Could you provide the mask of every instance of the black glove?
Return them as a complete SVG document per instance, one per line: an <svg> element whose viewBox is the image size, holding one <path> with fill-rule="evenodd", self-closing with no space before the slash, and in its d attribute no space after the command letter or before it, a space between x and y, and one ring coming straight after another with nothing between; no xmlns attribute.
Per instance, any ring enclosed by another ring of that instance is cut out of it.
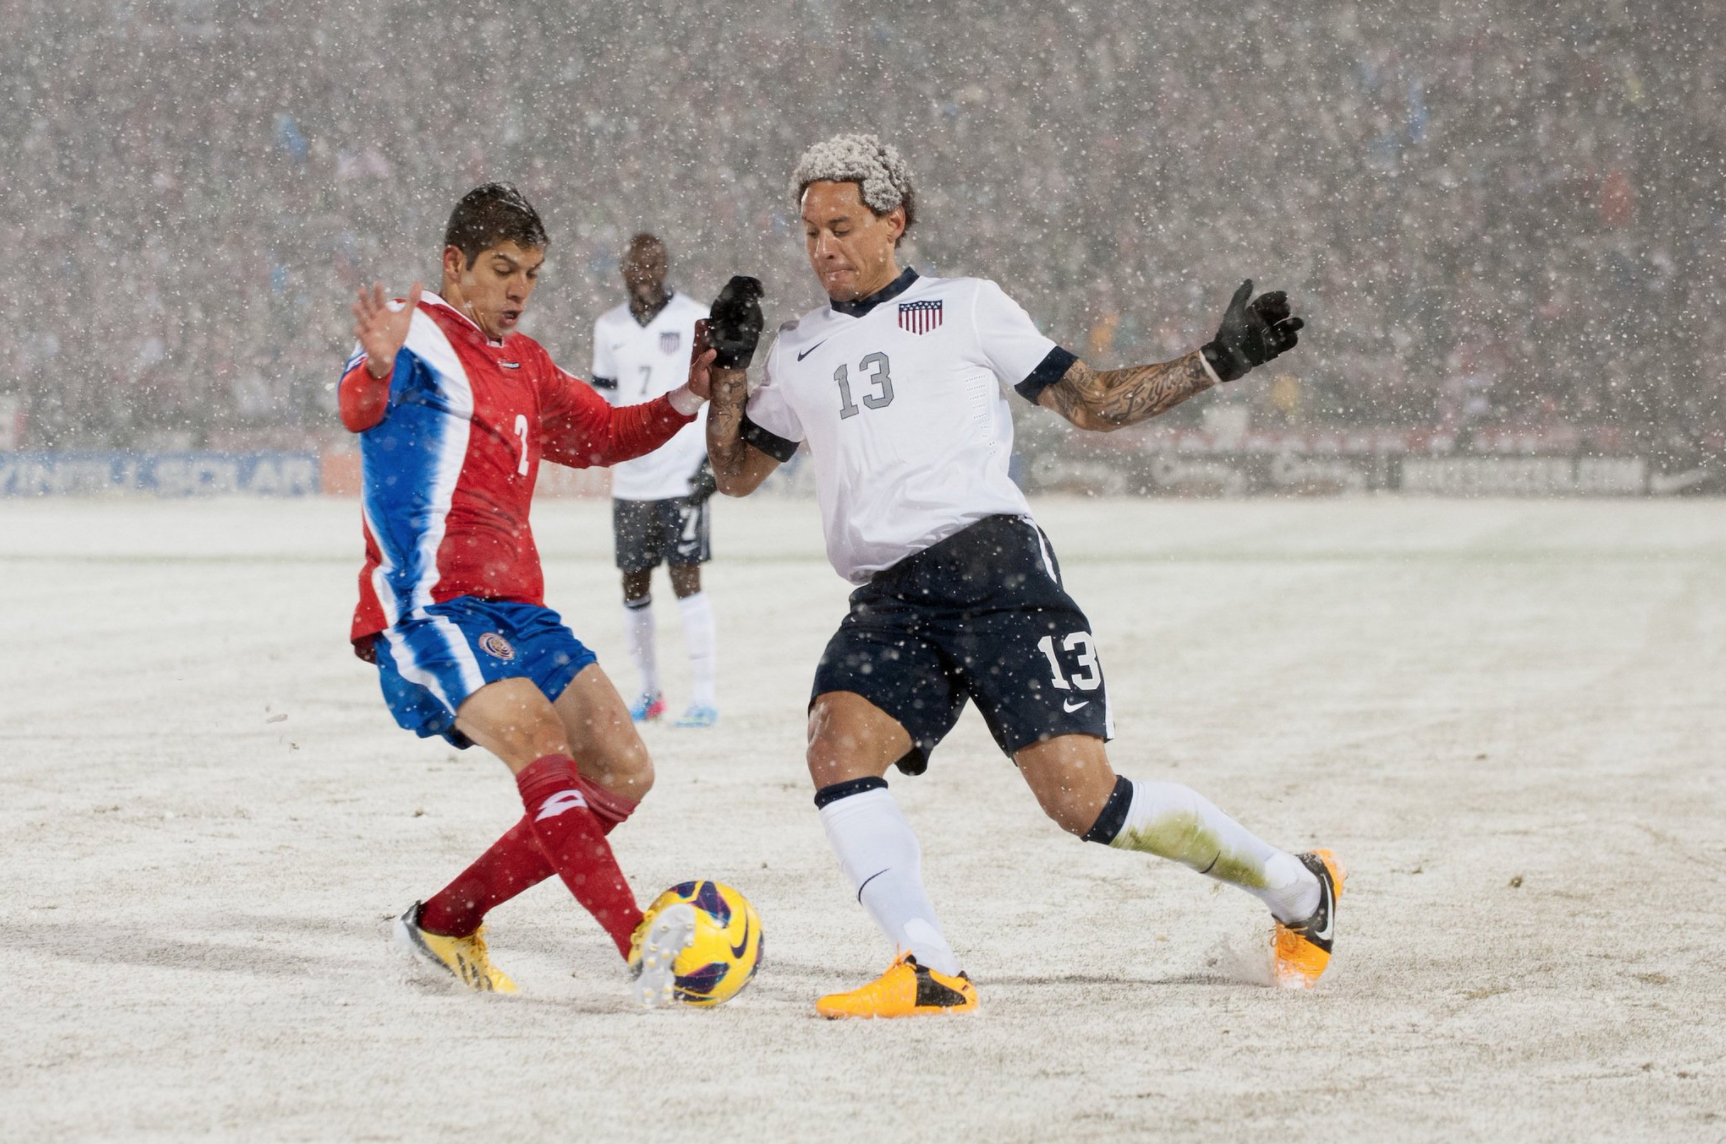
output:
<svg viewBox="0 0 1726 1144"><path fill-rule="evenodd" d="M1285 292L1277 291L1261 294L1249 303L1253 284L1249 278L1234 294L1214 340L1200 349L1221 381L1228 382L1243 376L1251 369L1273 359L1298 344L1297 332L1305 325L1300 317L1292 317Z"/></svg>
<svg viewBox="0 0 1726 1144"><path fill-rule="evenodd" d="M759 279L746 276L732 276L712 305L708 322L707 345L717 352L713 367L724 369L743 369L749 365L765 321L758 301L764 294Z"/></svg>
<svg viewBox="0 0 1726 1144"><path fill-rule="evenodd" d="M686 499L687 503L692 506L698 506L709 500L718 488L708 458L704 456L700 464L690 480L690 491Z"/></svg>

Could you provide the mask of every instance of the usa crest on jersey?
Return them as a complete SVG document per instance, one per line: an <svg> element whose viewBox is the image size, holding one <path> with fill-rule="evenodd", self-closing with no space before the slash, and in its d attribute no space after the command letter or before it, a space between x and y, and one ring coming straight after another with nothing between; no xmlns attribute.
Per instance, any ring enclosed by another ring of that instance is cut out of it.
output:
<svg viewBox="0 0 1726 1144"><path fill-rule="evenodd" d="M662 331L659 336L659 346L662 352L669 354L675 354L679 348L681 337L681 331Z"/></svg>
<svg viewBox="0 0 1726 1144"><path fill-rule="evenodd" d="M932 331L941 325L943 316L943 302L939 299L900 303L898 307L898 326L912 333L921 335Z"/></svg>

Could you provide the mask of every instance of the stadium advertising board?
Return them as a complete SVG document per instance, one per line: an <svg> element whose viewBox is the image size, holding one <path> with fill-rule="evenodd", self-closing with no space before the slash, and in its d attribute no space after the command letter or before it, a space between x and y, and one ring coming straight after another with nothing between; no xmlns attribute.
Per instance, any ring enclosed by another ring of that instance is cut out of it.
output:
<svg viewBox="0 0 1726 1144"><path fill-rule="evenodd" d="M1164 432L1135 440L1071 441L1030 460L1027 483L1033 491L1185 496L1322 495L1376 492L1447 496L1621 496L1726 495L1726 469L1717 450L1691 446L1660 452L1635 450L1606 430L1595 433L1570 428L1552 432L1505 431L1475 434L1463 442L1456 435L1414 430L1302 431L1221 434L1198 431Z"/></svg>
<svg viewBox="0 0 1726 1144"><path fill-rule="evenodd" d="M206 495L307 496L321 492L321 462L318 452L172 452L150 453L98 452L34 452L0 453L0 496L90 495L108 493L145 493L167 498Z"/></svg>

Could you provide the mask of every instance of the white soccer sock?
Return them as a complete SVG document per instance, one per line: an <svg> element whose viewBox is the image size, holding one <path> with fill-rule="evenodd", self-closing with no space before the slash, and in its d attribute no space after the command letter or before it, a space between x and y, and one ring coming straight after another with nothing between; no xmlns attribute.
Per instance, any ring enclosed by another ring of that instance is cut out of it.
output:
<svg viewBox="0 0 1726 1144"><path fill-rule="evenodd" d="M641 676L643 693L654 694L660 690L655 649L655 623L651 605L651 594L638 600L625 600L624 605L625 633L627 649Z"/></svg>
<svg viewBox="0 0 1726 1144"><path fill-rule="evenodd" d="M1320 890L1316 877L1293 855L1264 842L1195 791L1179 783L1130 781L1132 796L1120 832L1108 843L1111 847L1150 853L1176 861L1208 876L1239 887L1262 899L1280 921L1291 922L1309 919L1319 906Z"/></svg>
<svg viewBox="0 0 1726 1144"><path fill-rule="evenodd" d="M919 842L888 791L883 787L840 798L819 809L822 822L845 876L867 910L899 952L911 951L919 964L942 974L956 975L961 968L941 929L921 880Z"/></svg>
<svg viewBox="0 0 1726 1144"><path fill-rule="evenodd" d="M681 612L692 675L692 699L694 703L709 707L715 707L716 637L716 625L714 613L709 599L703 591L678 599Z"/></svg>

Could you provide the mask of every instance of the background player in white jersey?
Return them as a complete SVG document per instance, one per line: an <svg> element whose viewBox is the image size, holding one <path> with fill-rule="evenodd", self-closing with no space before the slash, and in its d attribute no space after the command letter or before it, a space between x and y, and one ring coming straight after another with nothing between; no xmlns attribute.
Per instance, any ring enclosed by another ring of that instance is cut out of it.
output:
<svg viewBox="0 0 1726 1144"><path fill-rule="evenodd" d="M841 135L809 149L793 175L810 261L831 303L781 327L759 386L746 397L743 372L761 325L754 279L734 279L714 305L708 341L718 352L707 443L720 492L747 495L803 441L811 452L830 561L859 588L818 666L810 706L807 759L824 827L855 892L899 952L888 972L858 990L822 997L816 1009L828 1017L889 1017L970 1011L977 1001L922 886L919 844L885 786L889 766L917 775L970 699L1051 818L1087 841L1164 856L1259 896L1272 911L1274 971L1284 984L1312 985L1328 964L1341 868L1326 850L1297 856L1266 844L1185 785L1119 778L1103 747L1111 731L1104 677L1088 620L1064 590L1052 548L1008 474L1013 424L997 379L1082 428L1106 430L1149 418L1294 346L1300 323L1279 292L1252 298L1250 281L1233 296L1215 341L1169 363L1097 372L1040 334L1024 311L992 281L929 278L898 266L895 249L916 215L910 173L896 150L867 135Z"/></svg>
<svg viewBox="0 0 1726 1144"><path fill-rule="evenodd" d="M704 411L659 450L611 467L616 564L621 569L626 643L641 677L641 692L629 710L636 721L658 719L665 709L657 666L651 584L653 568L664 562L681 611L692 676L691 702L675 724L680 727L709 727L717 721L715 686L716 623L709 598L701 587L700 565L711 558L710 496L714 487L706 456ZM593 328L593 384L616 405L648 401L683 385L696 322L707 317L707 307L665 286L669 258L662 240L644 232L633 236L620 263L628 300L600 317Z"/></svg>

